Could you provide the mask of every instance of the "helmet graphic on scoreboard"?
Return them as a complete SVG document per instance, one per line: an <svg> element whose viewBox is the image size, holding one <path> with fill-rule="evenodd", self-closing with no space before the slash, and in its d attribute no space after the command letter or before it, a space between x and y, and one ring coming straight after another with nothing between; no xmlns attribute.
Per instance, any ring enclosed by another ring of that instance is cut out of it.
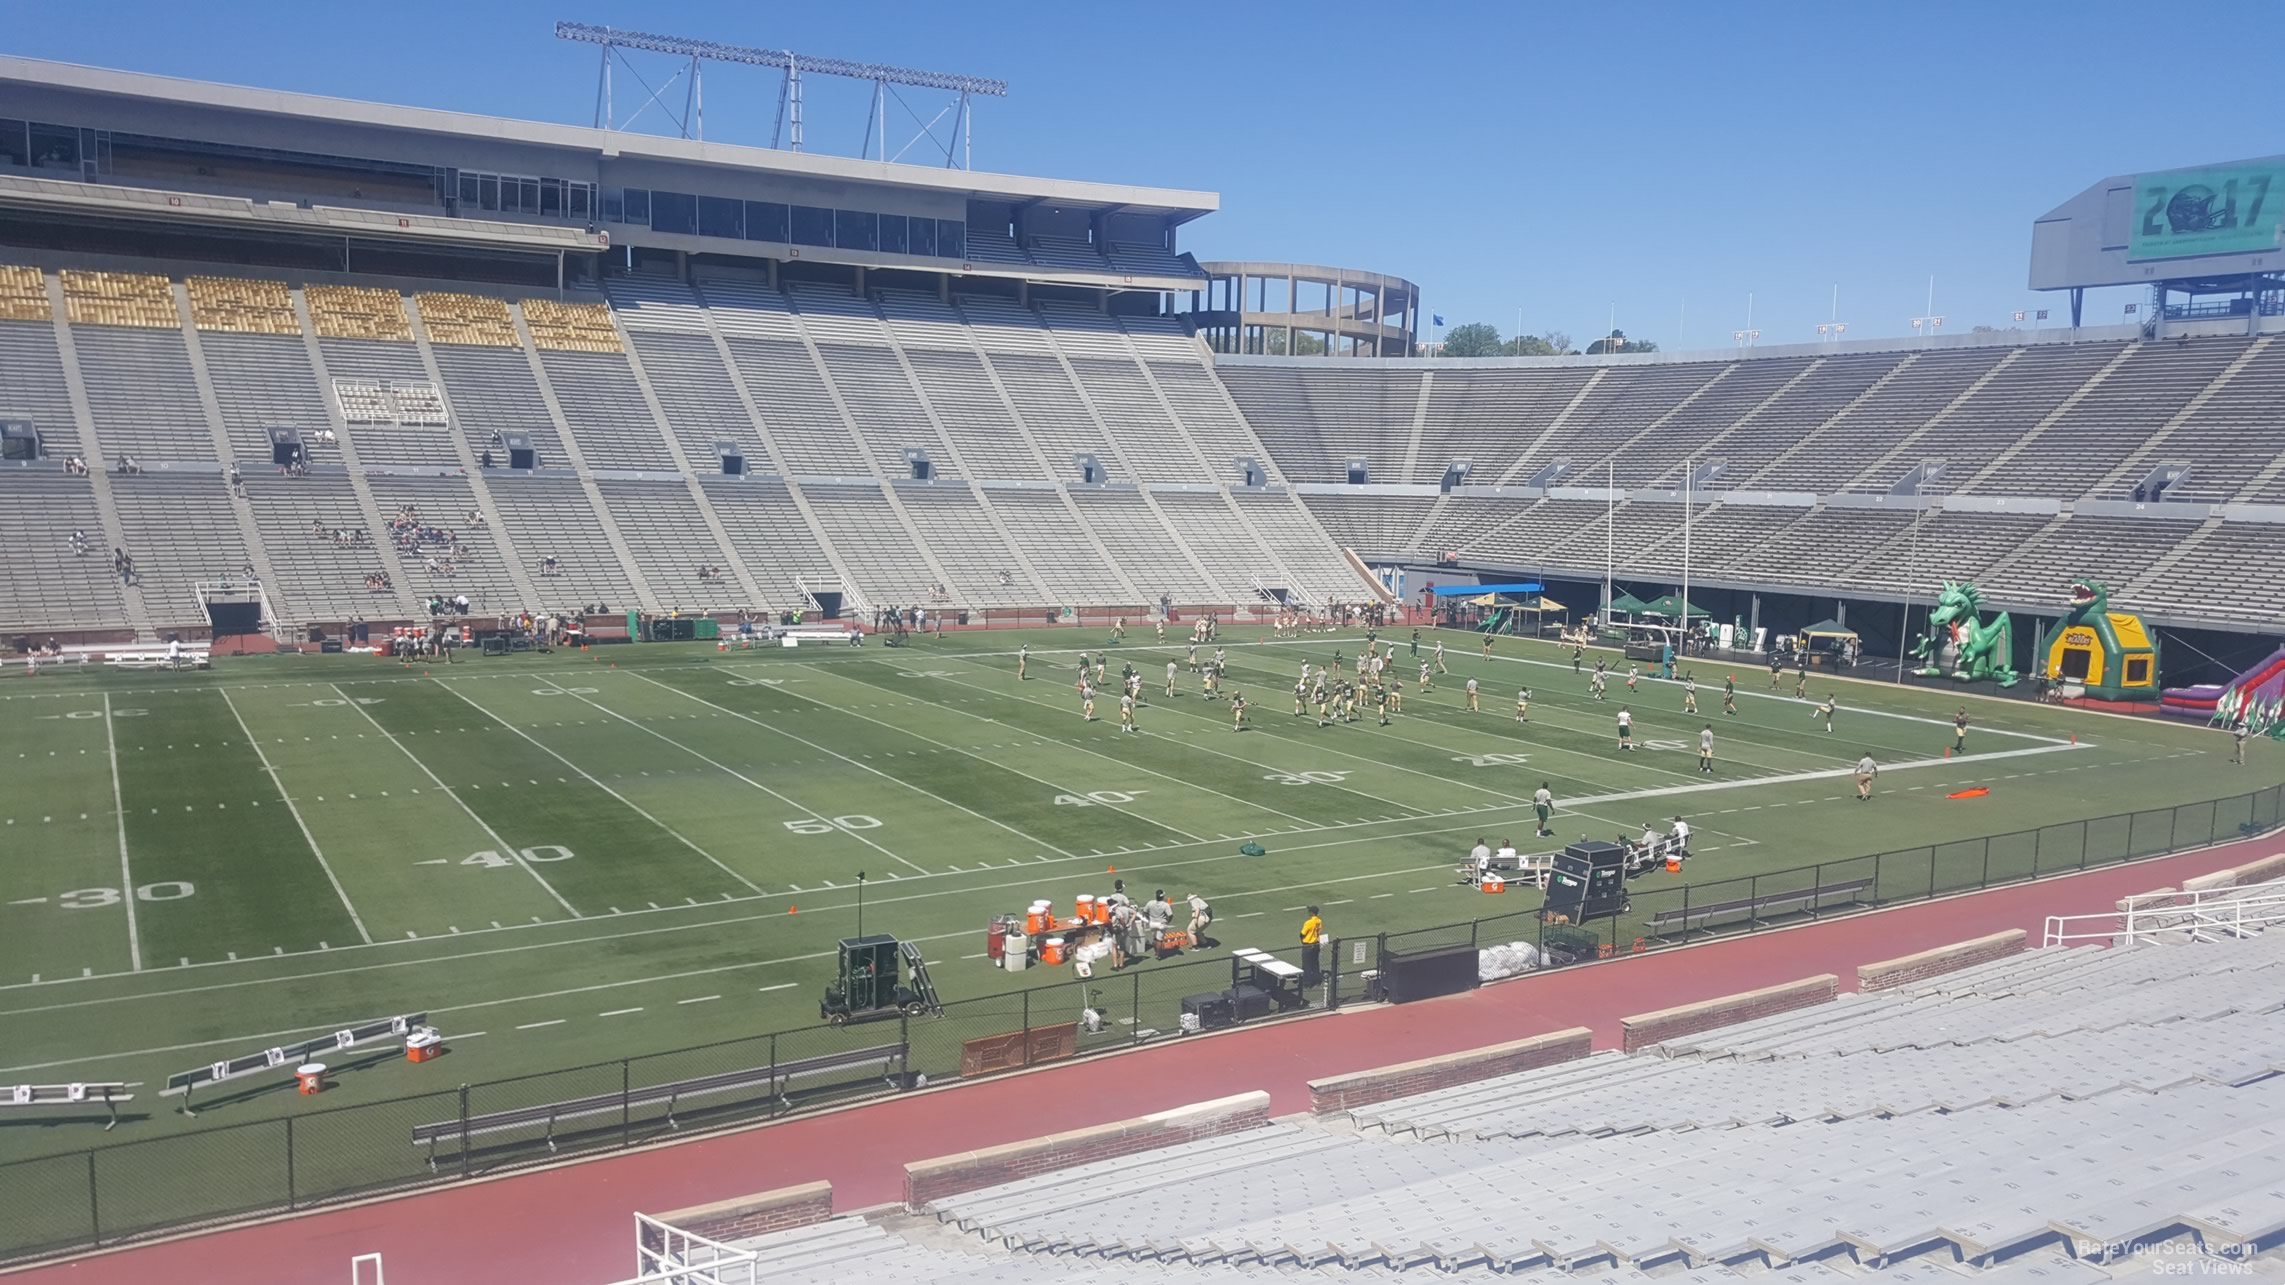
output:
<svg viewBox="0 0 2285 1285"><path fill-rule="evenodd" d="M2203 232L2232 226L2228 205L2217 205L2219 198L2212 188L2194 184L2182 188L2171 197L2166 206L2166 215L2171 231L2176 234Z"/></svg>

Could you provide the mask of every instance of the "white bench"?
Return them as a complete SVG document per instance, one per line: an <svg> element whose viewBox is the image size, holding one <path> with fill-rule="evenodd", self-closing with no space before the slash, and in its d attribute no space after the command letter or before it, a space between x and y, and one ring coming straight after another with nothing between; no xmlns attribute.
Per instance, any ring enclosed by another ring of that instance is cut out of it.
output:
<svg viewBox="0 0 2285 1285"><path fill-rule="evenodd" d="M1256 948L1239 948L1233 952L1233 985L1251 983L1269 993L1280 1009L1301 1007L1305 1002L1302 969Z"/></svg>
<svg viewBox="0 0 2285 1285"><path fill-rule="evenodd" d="M68 651L52 656L35 651L24 656L22 660L28 671L36 672L36 670L70 664L86 665L92 659L87 652ZM6 662L0 660L0 666L4 666Z"/></svg>
<svg viewBox="0 0 2285 1285"><path fill-rule="evenodd" d="M177 657L164 648L113 651L105 654L105 663L110 666L128 669L161 669L173 667L206 669L212 667L210 650L185 647Z"/></svg>
<svg viewBox="0 0 2285 1285"><path fill-rule="evenodd" d="M1653 843L1646 845L1633 841L1626 841L1625 872L1630 876L1648 872L1665 865L1670 858L1684 859L1690 856L1683 843L1670 833L1657 836Z"/></svg>
<svg viewBox="0 0 2285 1285"><path fill-rule="evenodd" d="M76 1108L92 1105L102 1105L109 1111L109 1119L104 1127L107 1132L117 1124L117 1103L132 1100L134 1095L124 1091L130 1086L124 1082L84 1082L67 1084L22 1084L0 1087L0 1109L60 1108Z"/></svg>
<svg viewBox="0 0 2285 1285"><path fill-rule="evenodd" d="M1513 873L1513 882L1529 884L1544 889L1552 873L1554 857L1553 853L1520 853L1512 858L1504 858L1495 854L1488 869L1495 874ZM1464 864L1460 870L1461 881L1474 886L1477 882L1479 873L1472 863Z"/></svg>
<svg viewBox="0 0 2285 1285"><path fill-rule="evenodd" d="M802 625L775 629L771 636L782 647L793 648L805 643L855 646L861 643L864 636L861 630L853 626L839 625Z"/></svg>

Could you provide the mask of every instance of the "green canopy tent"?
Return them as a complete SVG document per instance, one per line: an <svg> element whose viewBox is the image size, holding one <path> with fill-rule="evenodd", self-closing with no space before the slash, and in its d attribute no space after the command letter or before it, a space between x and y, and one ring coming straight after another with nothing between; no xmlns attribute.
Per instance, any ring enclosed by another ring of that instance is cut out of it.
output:
<svg viewBox="0 0 2285 1285"><path fill-rule="evenodd" d="M1807 626L1799 632L1800 646L1812 657L1828 657L1839 663L1853 663L1853 657L1859 649L1859 634L1834 619L1826 619Z"/></svg>
<svg viewBox="0 0 2285 1285"><path fill-rule="evenodd" d="M1641 614L1657 616L1672 619L1681 617L1686 609L1689 618L1701 620L1709 617L1710 613L1693 605L1686 606L1679 595L1670 593L1653 601L1643 604L1640 609Z"/></svg>
<svg viewBox="0 0 2285 1285"><path fill-rule="evenodd" d="M1605 640L1624 639L1627 635L1626 625L1645 610L1646 604L1628 592L1614 587L1614 595L1597 624L1597 634Z"/></svg>

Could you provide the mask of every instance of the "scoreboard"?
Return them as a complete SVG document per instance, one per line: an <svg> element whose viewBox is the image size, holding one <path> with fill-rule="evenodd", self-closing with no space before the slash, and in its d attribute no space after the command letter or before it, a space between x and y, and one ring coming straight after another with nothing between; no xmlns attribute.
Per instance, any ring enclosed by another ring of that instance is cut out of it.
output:
<svg viewBox="0 0 2285 1285"><path fill-rule="evenodd" d="M2130 262L2222 254L2257 253L2285 246L2285 163L2256 163L2177 170L2135 177L2135 206L2128 244Z"/></svg>

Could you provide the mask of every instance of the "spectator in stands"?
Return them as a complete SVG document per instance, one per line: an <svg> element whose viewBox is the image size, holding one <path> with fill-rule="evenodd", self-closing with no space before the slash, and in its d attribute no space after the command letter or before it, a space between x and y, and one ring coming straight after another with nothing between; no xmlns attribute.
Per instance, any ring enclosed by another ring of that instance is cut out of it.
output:
<svg viewBox="0 0 2285 1285"><path fill-rule="evenodd" d="M246 495L242 476L238 464L234 461L228 465L226 476L226 483L231 493L237 498L244 499Z"/></svg>
<svg viewBox="0 0 2285 1285"><path fill-rule="evenodd" d="M480 468L488 470L496 466L490 449L486 449L479 456L479 464Z"/></svg>
<svg viewBox="0 0 2285 1285"><path fill-rule="evenodd" d="M69 539L69 545L74 556L85 556L88 551L88 546L84 530L75 528Z"/></svg>

